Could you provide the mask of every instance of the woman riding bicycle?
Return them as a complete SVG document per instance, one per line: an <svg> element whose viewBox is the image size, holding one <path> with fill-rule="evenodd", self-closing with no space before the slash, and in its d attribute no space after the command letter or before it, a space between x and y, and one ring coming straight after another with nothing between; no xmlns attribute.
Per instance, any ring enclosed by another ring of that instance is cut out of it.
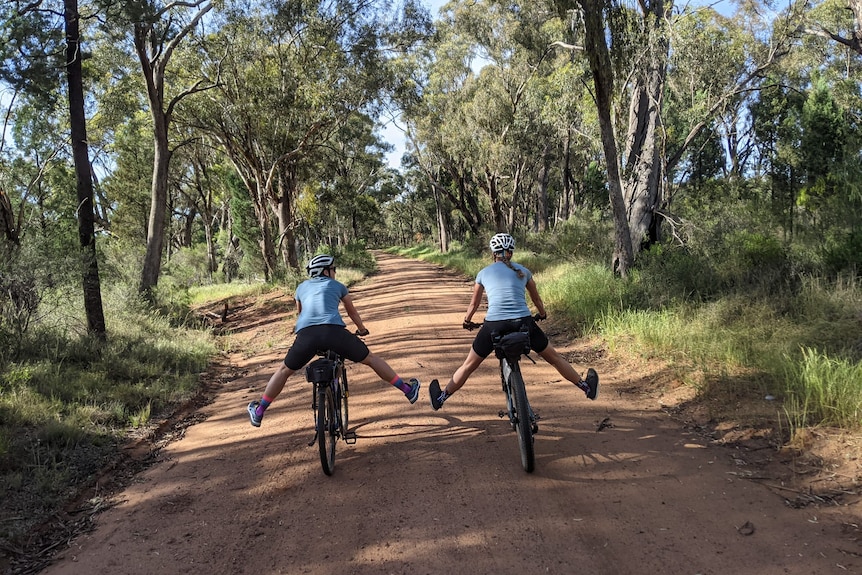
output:
<svg viewBox="0 0 862 575"><path fill-rule="evenodd" d="M483 293L487 292L488 307L484 322L473 342L467 357L463 363L455 372L443 390L435 378L429 385L432 408L438 410L448 398L461 388L469 377L493 350L492 333L516 320L529 326L530 347L555 368L565 378L584 391L589 399L594 400L598 395L598 375L592 368L588 369L586 379L582 378L566 360L551 346L547 337L531 315L526 300L525 289L536 308L540 319L545 319L546 315L544 305L530 271L523 266L511 261L515 245L514 237L506 233L498 233L490 239L490 248L495 261L477 273L472 296L464 321L464 327L469 329L473 316L480 304Z"/></svg>
<svg viewBox="0 0 862 575"><path fill-rule="evenodd" d="M249 403L247 409L252 426L259 427L266 410L282 390L288 378L314 358L318 350L330 350L345 358L371 367L380 378L402 391L411 403L415 403L419 394L420 382L416 379L402 380L383 359L371 353L363 341L356 335L348 331L339 311L339 304L343 303L346 312L357 328L358 335L367 335L368 331L353 303L347 287L334 279L336 269L334 257L324 254L313 257L306 267L309 277L296 288L295 298L299 314L295 328L296 338L278 369L271 377L260 400Z"/></svg>

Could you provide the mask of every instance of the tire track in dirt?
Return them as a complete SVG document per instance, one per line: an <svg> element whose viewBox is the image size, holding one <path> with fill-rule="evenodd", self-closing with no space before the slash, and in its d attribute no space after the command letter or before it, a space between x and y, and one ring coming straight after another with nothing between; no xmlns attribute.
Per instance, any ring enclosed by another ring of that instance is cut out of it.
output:
<svg viewBox="0 0 862 575"><path fill-rule="evenodd" d="M423 385L420 402L413 406L364 366L350 365L351 421L360 437L354 446L339 445L335 475L327 478L321 471L316 447L307 447L312 431L309 384L294 375L258 429L249 425L244 405L257 397L289 344L289 313L275 323L249 306L232 319L237 343L254 342L254 354L235 348L230 357L234 378L222 384L212 402L200 409L202 421L161 451L159 462L139 475L96 520L95 530L74 540L45 573L49 575L91 573L313 574L326 575L529 573L652 574L820 574L862 572L858 531L847 526L859 521L858 506L792 509L764 486L745 480L731 449L716 447L665 415L657 404L631 394L650 373L634 373L605 356L595 361L604 385L599 399L591 403L543 362L523 366L530 400L542 417L536 443L537 471L527 475L520 467L516 438L497 412L503 407L496 363L491 357L439 413L429 407L427 385L432 376L445 381L464 358L473 335L459 328L470 295L470 283L428 264L380 254L380 273L350 289L371 334L365 341L404 377L419 376ZM555 346L574 357L597 357L589 342L565 342L554 339ZM614 426L597 433L597 424L607 417Z"/></svg>

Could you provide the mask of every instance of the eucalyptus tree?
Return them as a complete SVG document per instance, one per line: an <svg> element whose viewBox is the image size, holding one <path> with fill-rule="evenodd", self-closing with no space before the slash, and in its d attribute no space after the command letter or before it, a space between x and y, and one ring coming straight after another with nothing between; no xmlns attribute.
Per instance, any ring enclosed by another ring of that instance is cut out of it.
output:
<svg viewBox="0 0 862 575"><path fill-rule="evenodd" d="M235 13L207 42L213 59L209 69L221 73L219 89L198 102L201 112L194 114L198 126L216 136L245 184L253 204L261 233L261 250L268 278L276 271L276 248L280 249L285 267L298 267L294 234L296 200L305 178L325 179L325 174L314 173L312 167L337 137L341 128L359 113L375 117L384 89L391 89L386 48L393 38L409 38L415 7L410 1L403 6L402 17L393 30L386 7L371 0L351 4L329 0L277 5L272 12L260 7L243 14ZM278 236L272 235L272 216L277 220Z"/></svg>
<svg viewBox="0 0 862 575"><path fill-rule="evenodd" d="M634 254L626 206L623 199L623 191L619 163L619 156L612 113L614 96L614 72L611 66L610 52L606 40L602 3L594 1L578 0L581 9L572 11L574 31L580 28L579 19L583 19L583 48L587 55L593 79L593 88L608 179L609 198L614 220L614 246L612 266L622 277L626 277L634 261ZM565 0L559 4L563 10L575 8Z"/></svg>
<svg viewBox="0 0 862 575"><path fill-rule="evenodd" d="M760 161L763 165L773 208L779 214L788 238L797 239L815 238L821 254L833 253L829 258L834 269L859 263L859 224L862 207L862 166L859 161L862 138L858 122L862 115L862 97L859 80L862 59L847 45L816 34L802 34L798 39L791 57L784 60L781 66L772 71L751 109ZM828 22L828 15L835 15L836 4L825 2L804 14L806 19Z"/></svg>
<svg viewBox="0 0 862 575"><path fill-rule="evenodd" d="M542 3L524 3L518 6L487 0L467 4L455 2L448 4L438 25L438 40L434 49L427 88L422 95L429 101L424 114L429 120L415 126L423 132L419 136L427 145L421 152L438 154L457 181L463 181L482 189L490 212L491 225L498 230L513 229L515 211L526 202L525 182L536 181L542 152L523 144L536 135L535 127L541 120L528 105L526 96L532 81L550 72L550 39L542 24L553 16ZM478 220L475 215L466 215L469 219Z"/></svg>
<svg viewBox="0 0 862 575"><path fill-rule="evenodd" d="M206 138L189 138L190 143L179 150L181 164L184 168L178 188L179 193L184 199L186 205L192 208L191 213L197 216L187 223L186 235L190 237L191 227L198 219L203 230L207 256L207 271L210 276L218 270L218 259L216 241L216 236L222 224L221 219L224 213L225 196L220 174L221 170L220 164L223 158L213 143ZM188 245L192 243L188 237Z"/></svg>
<svg viewBox="0 0 862 575"><path fill-rule="evenodd" d="M382 205L391 200L400 193L397 173L385 166L384 153L389 146L374 133L374 120L362 114L354 114L340 128L337 133L320 147L320 157L312 172L320 174L321 188L324 193L319 201L328 206L328 215L318 224L323 225L334 225L341 231L344 243L374 235L374 229L383 225L381 214Z"/></svg>
<svg viewBox="0 0 862 575"><path fill-rule="evenodd" d="M702 131L725 127L727 141L734 144L733 154L738 152L737 129L743 115L744 94L757 88L761 77L788 51L799 14L797 4L780 18L767 20L757 12L757 3L746 3L746 11L732 20L718 17L712 8L673 10L673 1L659 0L641 2L631 7L627 3L559 0L557 4L570 17L573 31L579 31L584 20L584 43L591 65L608 170L611 198L617 233L615 261L630 249L632 256L645 246L660 239L661 216L667 206L668 190L679 164L694 142L703 142ZM618 121L613 111L617 103L628 108L627 119ZM628 242L621 234L623 213L628 227ZM617 139L624 143L619 151ZM617 195L623 198L621 207ZM680 106L669 110L668 105Z"/></svg>
<svg viewBox="0 0 862 575"><path fill-rule="evenodd" d="M470 68L469 46L453 40L444 29L428 42L421 54L414 57L417 70L423 70L424 74L414 78L417 97L400 101L407 127L409 158L408 162L422 172L431 186L437 213L438 233L442 249L446 251L451 230L447 228L450 221L442 211L444 204L448 202L458 211L473 235L478 235L484 221L476 186L465 155L460 152L461 147L458 127L465 125L461 118L461 101L462 87L472 72Z"/></svg>
<svg viewBox="0 0 862 575"><path fill-rule="evenodd" d="M827 0L820 2L806 2L805 11L805 22L799 26L799 30L805 33L822 37L847 47L858 55L862 56L862 0Z"/></svg>
<svg viewBox="0 0 862 575"><path fill-rule="evenodd" d="M601 142L595 106L589 99L591 95L584 82L585 66L571 51L576 47L558 43L554 44L561 48L569 48L558 56L551 74L540 79L541 89L533 91L532 98L536 100L544 123L553 132L546 137L559 145L559 163L557 174L560 189L556 207L556 220L566 220L579 208L607 208L607 197L599 204L589 195L587 181L590 176L590 167L601 161Z"/></svg>
<svg viewBox="0 0 862 575"><path fill-rule="evenodd" d="M139 62L153 126L153 159L150 206L146 248L141 274L140 291L147 297L158 283L164 246L170 160L173 152L170 140L170 128L175 109L182 100L192 94L213 87L199 77L188 77L182 68L172 67L172 59L181 43L193 33L213 7L211 0L190 0L183 2L148 2L144 0L128 0L115 5L111 14L112 25L118 26L117 31L128 33Z"/></svg>
<svg viewBox="0 0 862 575"><path fill-rule="evenodd" d="M0 11L3 23L3 67L0 71L0 80L28 92L50 106L61 91L59 69L64 71L70 135L71 156L75 167L76 181L76 215L81 253L83 297L89 332L101 338L105 336L105 324L96 251L93 198L93 188L86 127L82 61L84 57L80 32L82 15L79 11L77 0L65 0L62 4L48 0L16 1L4 3Z"/></svg>

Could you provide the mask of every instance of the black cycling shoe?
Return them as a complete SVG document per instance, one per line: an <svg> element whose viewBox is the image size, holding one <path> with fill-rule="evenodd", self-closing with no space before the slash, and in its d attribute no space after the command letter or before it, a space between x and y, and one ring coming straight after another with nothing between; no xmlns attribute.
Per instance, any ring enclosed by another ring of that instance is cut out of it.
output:
<svg viewBox="0 0 862 575"><path fill-rule="evenodd" d="M597 372L593 368L589 368L585 380L589 388L589 389L586 393L587 398L591 400L595 400L598 396L599 378Z"/></svg>
<svg viewBox="0 0 862 575"><path fill-rule="evenodd" d="M429 384L429 392L431 404L432 407L435 411L440 409L443 404L443 400L440 399L442 392L439 383L437 379L433 379Z"/></svg>

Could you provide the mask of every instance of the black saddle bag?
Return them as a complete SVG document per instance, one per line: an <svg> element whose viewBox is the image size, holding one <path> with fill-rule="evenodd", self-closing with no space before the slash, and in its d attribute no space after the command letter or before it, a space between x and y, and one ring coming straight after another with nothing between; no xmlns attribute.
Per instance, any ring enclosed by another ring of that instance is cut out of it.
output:
<svg viewBox="0 0 862 575"><path fill-rule="evenodd" d="M517 331L502 334L494 332L492 336L496 356L501 359L506 358L510 360L518 360L522 354L526 355L531 351L528 326L523 326Z"/></svg>
<svg viewBox="0 0 862 575"><path fill-rule="evenodd" d="M307 382L316 383L323 383L331 381L335 375L335 371L336 363L329 359L325 358L321 358L314 361L307 366L305 370Z"/></svg>

